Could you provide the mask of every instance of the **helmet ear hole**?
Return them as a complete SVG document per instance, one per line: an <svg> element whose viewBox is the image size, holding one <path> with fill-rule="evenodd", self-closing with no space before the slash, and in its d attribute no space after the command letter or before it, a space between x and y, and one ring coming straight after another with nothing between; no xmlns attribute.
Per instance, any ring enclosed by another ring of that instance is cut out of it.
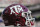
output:
<svg viewBox="0 0 40 27"><path fill-rule="evenodd" d="M25 17L25 15L26 14L22 13L22 17Z"/></svg>
<svg viewBox="0 0 40 27"><path fill-rule="evenodd" d="M27 15L27 13L24 14Z"/></svg>

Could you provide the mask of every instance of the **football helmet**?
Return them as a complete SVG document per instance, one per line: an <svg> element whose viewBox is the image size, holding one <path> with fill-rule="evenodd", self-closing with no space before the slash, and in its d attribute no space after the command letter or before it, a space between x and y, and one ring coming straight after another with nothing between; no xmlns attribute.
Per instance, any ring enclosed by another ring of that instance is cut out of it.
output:
<svg viewBox="0 0 40 27"><path fill-rule="evenodd" d="M3 12L2 11L2 15L4 22L5 26L11 25L18 26L25 26L29 23L26 22L29 22L31 19L32 21L31 12L28 8L23 5L19 4L13 4L5 8ZM34 24L33 22L32 25Z"/></svg>

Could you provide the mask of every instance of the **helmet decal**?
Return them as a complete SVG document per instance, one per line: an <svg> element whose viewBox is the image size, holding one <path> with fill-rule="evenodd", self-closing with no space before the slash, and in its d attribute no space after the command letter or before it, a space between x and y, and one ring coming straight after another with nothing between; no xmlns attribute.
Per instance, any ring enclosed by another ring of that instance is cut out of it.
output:
<svg viewBox="0 0 40 27"><path fill-rule="evenodd" d="M11 13L10 13L11 15L13 11L14 14L15 12L20 13L18 12L23 11L22 7L19 5L14 6L10 7ZM15 11L14 13L13 9L14 7Z"/></svg>

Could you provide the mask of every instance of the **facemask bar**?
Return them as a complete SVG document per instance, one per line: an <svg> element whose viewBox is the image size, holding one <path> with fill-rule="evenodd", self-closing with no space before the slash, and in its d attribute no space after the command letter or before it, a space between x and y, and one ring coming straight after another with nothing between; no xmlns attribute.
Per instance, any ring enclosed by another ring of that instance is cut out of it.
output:
<svg viewBox="0 0 40 27"><path fill-rule="evenodd" d="M25 18L26 19L25 25L27 25L27 26L31 26L30 20L32 22L32 19L34 24L34 21L36 19L32 18L32 16L31 16L31 11L28 11L28 12L23 12L27 14L27 16ZM28 22L29 22L29 23ZM28 24L29 24L29 25Z"/></svg>
<svg viewBox="0 0 40 27"><path fill-rule="evenodd" d="M31 20L32 18L31 13L27 13L27 17L25 17L29 19L27 20Z"/></svg>
<svg viewBox="0 0 40 27"><path fill-rule="evenodd" d="M27 11L29 12L24 12L22 13L22 17L24 17L30 19L32 18L31 13L31 11ZM26 13L26 14L25 15L25 13Z"/></svg>

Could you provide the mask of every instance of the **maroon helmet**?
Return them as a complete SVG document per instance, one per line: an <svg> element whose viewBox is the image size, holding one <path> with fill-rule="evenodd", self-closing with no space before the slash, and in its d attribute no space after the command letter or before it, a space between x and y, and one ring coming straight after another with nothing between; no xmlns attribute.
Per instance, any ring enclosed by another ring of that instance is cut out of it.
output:
<svg viewBox="0 0 40 27"><path fill-rule="evenodd" d="M19 4L13 4L4 9L3 13L2 11L2 15L4 22L5 26L11 25L18 26L18 25L23 26L27 25L27 21L26 20L30 18L31 19L32 18L31 15L31 11L27 10L29 9L24 6Z"/></svg>

